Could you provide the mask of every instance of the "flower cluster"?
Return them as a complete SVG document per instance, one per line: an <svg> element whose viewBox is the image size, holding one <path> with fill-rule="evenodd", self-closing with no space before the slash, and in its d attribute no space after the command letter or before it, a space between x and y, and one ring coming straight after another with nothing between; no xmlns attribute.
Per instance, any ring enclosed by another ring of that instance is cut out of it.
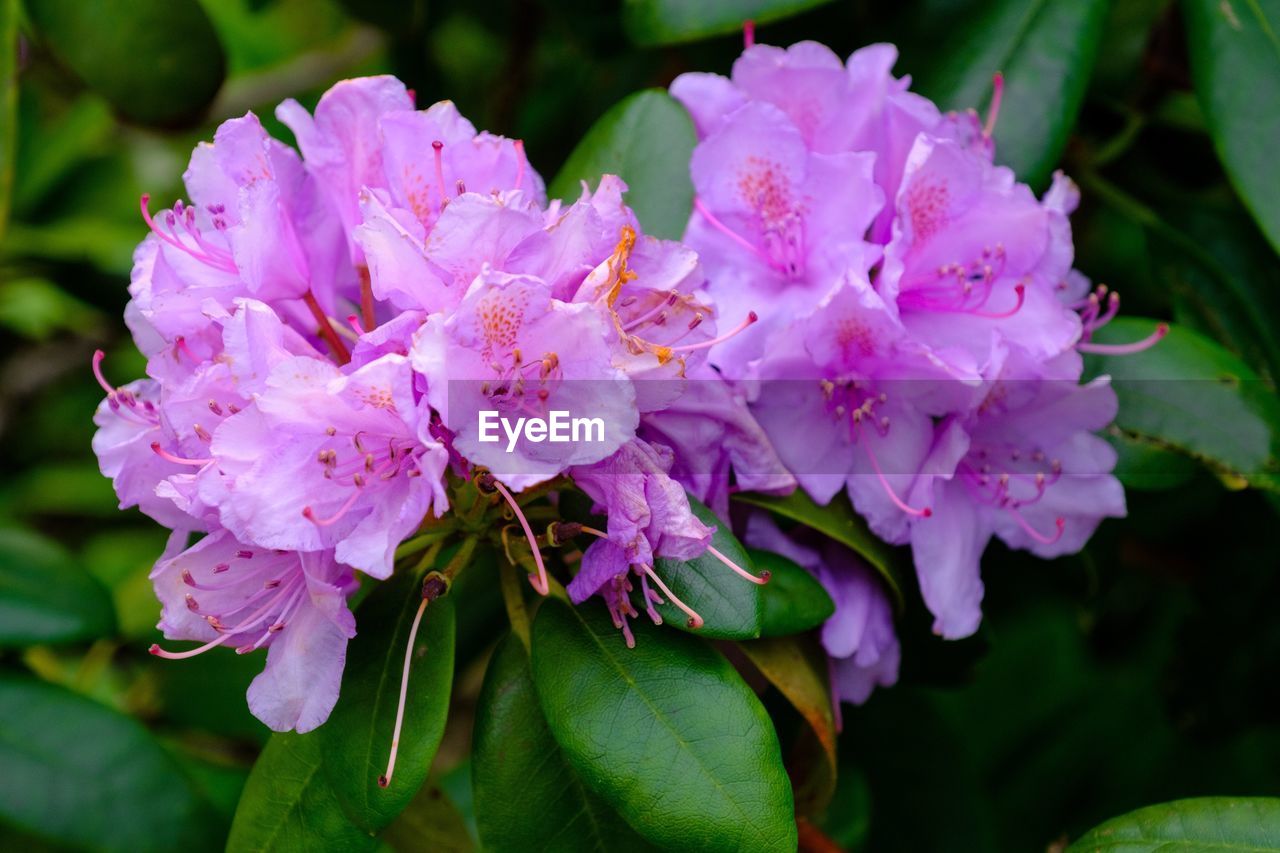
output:
<svg viewBox="0 0 1280 853"><path fill-rule="evenodd" d="M684 242L698 252L708 276L708 292L729 315L750 306L762 313L755 329L711 349L710 363L752 394L751 410L804 490L822 505L843 491L879 537L911 546L923 595L940 636L959 639L977 630L983 589L978 561L991 536L1046 558L1081 549L1102 518L1125 515L1124 491L1113 476L1113 449L1093 433L1112 421L1117 401L1105 378L1082 384L1081 352L1138 349L1091 344L1090 333L1115 315L1119 300L1072 271L1073 249L1068 217L1077 203L1077 190L1061 172L1041 199L994 160L992 137L1003 82L997 74L991 114L984 125L975 113L945 114L890 73L897 54L888 44L861 48L844 63L822 44L803 42L784 49L749 43L728 77L686 73L670 89L690 112L700 139L690 165L696 196ZM855 700L896 677L898 650L884 593L849 555L792 541L763 519L752 519L748 541L786 553L822 578L838 607L822 638L837 664L837 686Z"/></svg>
<svg viewBox="0 0 1280 853"><path fill-rule="evenodd" d="M696 255L679 244L643 236L612 175L572 204L548 203L520 142L477 132L448 101L419 112L398 80L376 77L340 82L321 99L313 115L289 101L276 114L294 131L302 154L270 137L253 114L229 121L195 150L184 177L190 201L153 215L144 196L141 210L151 232L136 251L126 320L147 361L148 378L118 388L105 381L98 353L93 368L108 396L96 413L95 450L124 507L135 506L175 532L153 575L165 638L200 642L187 652L151 648L159 657L185 658L222 645L242 653L268 648L266 668L248 690L250 709L273 729L307 731L325 721L337 698L347 642L356 630L347 602L361 575L385 580L405 539L445 516L458 489L470 485L508 505L529 538L538 592L550 588L537 540L513 492L573 478L609 519L585 555L569 593L578 601L600 592L623 629L634 614L629 577L637 578L646 610L670 592L654 567L657 557L690 558L708 549L714 531L694 517L685 490L723 505L735 462L747 488L793 487L740 397L705 363L721 315L708 300ZM604 423L598 442L547 443L528 433L508 446L486 442L476 426L481 410L515 418L586 412ZM682 400L697 375L697 400Z"/></svg>

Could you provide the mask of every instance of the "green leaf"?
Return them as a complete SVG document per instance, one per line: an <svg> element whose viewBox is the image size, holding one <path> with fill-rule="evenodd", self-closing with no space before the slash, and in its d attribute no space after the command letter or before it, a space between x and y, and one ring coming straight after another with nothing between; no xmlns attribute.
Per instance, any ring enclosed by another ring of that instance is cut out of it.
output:
<svg viewBox="0 0 1280 853"><path fill-rule="evenodd" d="M790 559L775 553L748 548L748 556L758 572L770 571L771 579L762 589L761 637L774 637L798 633L818 627L834 613L835 605L827 591L813 575Z"/></svg>
<svg viewBox="0 0 1280 853"><path fill-rule="evenodd" d="M18 15L17 0L0 0L0 239L3 235L7 225L14 182L14 167L16 160L17 123L17 52L18 40L17 19Z"/></svg>
<svg viewBox="0 0 1280 853"><path fill-rule="evenodd" d="M1101 40L1108 4L1105 0L998 0L988 3L968 3L957 31L951 32L928 64L915 74L915 89L937 101L941 109L987 109L993 92L992 77L997 72L1004 73L1005 91L994 135L997 161L1012 167L1021 180L1037 187L1045 182L1060 158L1076 121Z"/></svg>
<svg viewBox="0 0 1280 853"><path fill-rule="evenodd" d="M830 0L700 0L694 3L683 0L624 0L624 24L631 39L638 45L660 45L692 41L707 37L741 31L745 22L749 20L762 24L782 19L824 4Z"/></svg>
<svg viewBox="0 0 1280 853"><path fill-rule="evenodd" d="M1113 853L1154 853L1158 851L1185 851L1189 853L1213 853L1217 851L1280 851L1280 798L1263 798L1204 797L1177 801L1143 808L1110 820L1088 832L1068 848L1069 853L1091 853L1098 850Z"/></svg>
<svg viewBox="0 0 1280 853"><path fill-rule="evenodd" d="M66 642L114 635L116 624L113 604L108 590L57 544L35 534L18 530L0 530L0 646Z"/></svg>
<svg viewBox="0 0 1280 853"><path fill-rule="evenodd" d="M636 648L628 650L602 606L574 609L559 600L545 600L534 622L532 649L533 680L550 730L579 776L648 840L663 847L705 851L794 851L797 841L793 799L770 718L752 691L722 655L695 638L660 629L641 619L635 620Z"/></svg>
<svg viewBox="0 0 1280 853"><path fill-rule="evenodd" d="M881 575L900 609L903 601L900 587L893 572L893 552L891 547L870 531L864 519L855 512L844 494L838 495L826 506L819 506L800 488L788 495L778 496L745 492L734 495L735 500L768 510L774 514L809 527L846 546L862 557Z"/></svg>
<svg viewBox="0 0 1280 853"><path fill-rule="evenodd" d="M454 667L455 637L455 606L448 594L428 604L415 640L405 711L396 765L390 785L383 790L377 780L385 770L393 733L406 646L413 618L421 601L421 576L409 571L398 571L390 580L380 583L358 609L359 632L349 646L340 697L329 720L314 734L321 742L326 778L354 822L371 833L385 828L411 802L425 780L443 734L448 711Z"/></svg>
<svg viewBox="0 0 1280 853"><path fill-rule="evenodd" d="M185 849L210 849L217 840L204 836L215 833L199 800L174 760L140 723L62 687L8 674L0 676L0 819L78 849L113 851L161 851Z"/></svg>
<svg viewBox="0 0 1280 853"><path fill-rule="evenodd" d="M225 55L213 26L198 0L101 0L88 4L75 0L38 0L28 4L29 16L51 51L124 117L144 124L166 126L191 122L199 118L218 91L225 74Z"/></svg>
<svg viewBox="0 0 1280 853"><path fill-rule="evenodd" d="M465 820L454 805L437 785L428 785L423 787L408 807L387 829L383 836L384 841L398 853L472 853L476 848L468 832Z"/></svg>
<svg viewBox="0 0 1280 853"><path fill-rule="evenodd" d="M1275 139L1280 138L1280 7L1272 0L1182 0L1193 79L1216 149L1232 182L1273 245L1280 252L1280 201L1275 188L1280 185L1280 166L1274 152Z"/></svg>
<svg viewBox="0 0 1280 853"><path fill-rule="evenodd" d="M1237 481L1275 490L1280 487L1280 466L1277 462L1277 436L1280 429L1280 402L1245 363L1210 340L1176 325L1162 341L1144 352L1122 356L1089 356L1089 374L1109 373L1120 404L1114 427L1131 439L1186 453L1203 461L1229 482ZM1153 332L1154 321L1122 317L1095 333L1095 341L1116 343L1139 340Z"/></svg>
<svg viewBox="0 0 1280 853"><path fill-rule="evenodd" d="M562 754L549 729L535 694L528 652L514 635L508 635L499 645L490 662L479 698L473 738L472 770L477 822L485 849L492 852L533 850L596 851L600 853L648 848L629 826L583 783Z"/></svg>
<svg viewBox="0 0 1280 853"><path fill-rule="evenodd" d="M694 128L685 108L662 90L650 89L633 94L611 108L585 134L550 185L550 197L573 201L579 197L583 180L595 189L602 174L619 175L629 186L626 198L647 235L678 240L683 234L692 209L693 191L688 164L697 139Z"/></svg>
<svg viewBox="0 0 1280 853"><path fill-rule="evenodd" d="M740 576L708 551L691 560L681 561L659 558L655 562L655 570L677 597L701 616L705 623L697 629L690 628L687 615L668 601L656 607L665 622L677 628L713 638L728 639L748 639L762 636L763 587ZM694 515L705 524L717 528L710 545L748 572L755 572L750 557L728 528L709 508L689 495L689 504Z"/></svg>
<svg viewBox="0 0 1280 853"><path fill-rule="evenodd" d="M804 814L819 814L830 801L837 780L837 736L832 695L828 684L826 655L812 637L780 637L739 643L739 648L802 716L818 749L807 749L803 739L793 747L788 763L796 786L797 812Z"/></svg>
<svg viewBox="0 0 1280 853"><path fill-rule="evenodd" d="M329 783L323 770L324 758L322 740L314 734L284 733L273 735L252 769L240 799L227 843L227 850L280 851L299 851L323 848L356 852L374 849L377 841L349 819L338 796Z"/></svg>

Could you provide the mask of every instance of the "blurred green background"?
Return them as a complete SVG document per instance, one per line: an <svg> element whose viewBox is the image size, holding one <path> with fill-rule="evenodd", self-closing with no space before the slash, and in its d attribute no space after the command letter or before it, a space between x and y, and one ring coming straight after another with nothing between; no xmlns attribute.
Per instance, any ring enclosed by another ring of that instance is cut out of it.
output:
<svg viewBox="0 0 1280 853"><path fill-rule="evenodd" d="M179 180L191 148L220 121L253 109L279 138L293 140L271 115L275 102L292 95L308 106L339 78L390 71L416 91L420 106L448 97L479 127L525 140L530 159L549 181L587 129L617 100L688 70L727 72L743 41L735 23L755 8L803 11L759 26L758 40L776 45L818 38L842 55L877 39L895 41L919 89L947 106L983 105L991 72L1003 67L1013 92L1030 74L1059 80L1043 117L1006 105L1009 144L1000 152L1040 189L1057 163L1081 182L1085 200L1074 221L1080 269L1123 292L1125 313L1172 319L1202 333L1249 366L1268 395L1279 365L1280 264L1224 174L1193 86L1184 9L1165 0L1039 2L928 0L705 4L730 9L728 33L657 46L685 3L665 2L211 0L204 2L0 2L0 163L0 275L0 849L221 849L245 777L268 732L246 711L243 692L262 661L215 653L176 665L147 656L159 612L146 577L166 533L135 511L122 513L90 450L92 411L102 396L88 369L94 348L106 349L108 377L121 384L144 371L121 320L133 249L146 233L136 204L144 191L164 205L183 194ZM993 545L986 558L987 618L978 636L955 644L934 640L918 601L899 625L905 649L901 684L845 712L840 789L824 824L829 835L853 850L1044 850L1114 815L1148 803L1201 794L1280 794L1280 562L1275 542L1277 501L1180 454L1126 447L1131 518L1105 524L1085 554L1047 564ZM467 823L469 714L499 620L483 606L464 618L453 713L432 784L385 842L400 850L472 849ZM1023 120L1058 141L1027 154L1014 136ZM1037 52L1037 37L1068 50Z"/></svg>

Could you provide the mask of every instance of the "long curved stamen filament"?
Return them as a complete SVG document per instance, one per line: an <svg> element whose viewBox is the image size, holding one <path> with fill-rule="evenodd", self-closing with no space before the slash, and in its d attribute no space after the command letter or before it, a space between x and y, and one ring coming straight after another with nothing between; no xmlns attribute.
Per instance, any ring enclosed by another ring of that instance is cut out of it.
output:
<svg viewBox="0 0 1280 853"><path fill-rule="evenodd" d="M930 507L919 509L910 506L903 501L896 493L881 470L877 457L867 441L859 441L866 453L874 471L883 489L894 505L901 511L911 516L927 518L932 516L932 511Z"/></svg>
<svg viewBox="0 0 1280 853"><path fill-rule="evenodd" d="M987 312L976 310L966 312L976 316L991 319L1004 319L1012 316L1018 312L1023 306L1025 301L1025 285L1020 283L1015 286L1016 302L1014 306L1007 311L999 312Z"/></svg>
<svg viewBox="0 0 1280 853"><path fill-rule="evenodd" d="M688 626L693 629L701 628L704 622L700 615L676 596L655 572L651 566L641 565L643 573L652 579L669 601L672 604L688 615Z"/></svg>
<svg viewBox="0 0 1280 853"><path fill-rule="evenodd" d="M734 231L714 216L701 200L695 197L693 204L695 210L704 217L711 226L723 234L741 247L754 254L770 267L781 272L781 266L764 251Z"/></svg>
<svg viewBox="0 0 1280 853"><path fill-rule="evenodd" d="M1031 526L1015 509L1009 508L1008 511L1021 528L1036 542L1047 545L1055 543L1062 537L1065 529L1065 519L1060 516L1055 519L1055 533L1051 536L1044 535Z"/></svg>
<svg viewBox="0 0 1280 853"><path fill-rule="evenodd" d="M1083 341L1077 344L1077 348L1080 352L1103 355L1126 355L1138 353L1147 350L1156 344L1166 336L1169 330L1168 324L1160 323L1150 335L1144 339L1128 344L1112 345Z"/></svg>
<svg viewBox="0 0 1280 853"><path fill-rule="evenodd" d="M539 594L544 596L549 593L549 583L543 559L534 534L527 519L508 489L499 481L495 478L492 483L507 502L521 525L531 548L538 572L537 581L530 575L530 583Z"/></svg>
<svg viewBox="0 0 1280 853"><path fill-rule="evenodd" d="M993 134L1000 110L1004 87L1004 80L1002 72L996 72L992 77L993 92L986 122L983 129L983 136L989 139Z"/></svg>
<svg viewBox="0 0 1280 853"><path fill-rule="evenodd" d="M740 576L756 584L763 585L767 583L771 577L771 572L765 571L762 575L757 576L747 571L733 561L713 546L709 545L706 550Z"/></svg>
<svg viewBox="0 0 1280 853"><path fill-rule="evenodd" d="M195 467L202 467L214 461L214 458L188 458L180 457L166 450L162 447L160 442L156 441L151 443L151 448L156 455L170 462L181 465L185 465Z"/></svg>
<svg viewBox="0 0 1280 853"><path fill-rule="evenodd" d="M353 488L351 493L336 512L328 518L318 518L315 514L313 508L308 505L302 511L302 515L318 527L330 526L340 520L351 508L362 493L359 488Z"/></svg>
<svg viewBox="0 0 1280 853"><path fill-rule="evenodd" d="M399 697L387 768L384 774L378 778L379 787L385 788L389 786L393 774L402 728L413 647L420 624L429 600L424 596L416 612L409 635L404 659Z"/></svg>
<svg viewBox="0 0 1280 853"><path fill-rule="evenodd" d="M104 351L100 349L94 351L92 362L92 371L95 378L98 383L108 395L113 397L116 393L116 388L109 384L106 380L101 368L101 364L105 357Z"/></svg>
<svg viewBox="0 0 1280 853"><path fill-rule="evenodd" d="M678 346L668 348L672 352L686 352L709 348L731 339L745 330L758 321L758 315L752 310L743 322L730 331L711 340L694 344Z"/></svg>
<svg viewBox="0 0 1280 853"><path fill-rule="evenodd" d="M313 292L309 290L302 297L304 302L312 314L318 325L318 332L328 345L340 364L347 364L350 360L350 354L347 348L338 335L329 319L319 304Z"/></svg>
<svg viewBox="0 0 1280 853"><path fill-rule="evenodd" d="M443 148L443 142L439 140L432 141L435 174L441 200L437 212L442 212L449 200L447 195L446 186L444 181L443 160L442 152Z"/></svg>
<svg viewBox="0 0 1280 853"><path fill-rule="evenodd" d="M513 186L513 189L517 190L521 189L526 169L526 159L523 140L517 139L512 142L517 154L517 171Z"/></svg>

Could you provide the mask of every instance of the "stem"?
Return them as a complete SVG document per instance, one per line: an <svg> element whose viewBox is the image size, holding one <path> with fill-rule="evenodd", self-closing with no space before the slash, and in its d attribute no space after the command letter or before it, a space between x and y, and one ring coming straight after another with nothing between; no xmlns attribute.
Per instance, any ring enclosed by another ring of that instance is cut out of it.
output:
<svg viewBox="0 0 1280 853"><path fill-rule="evenodd" d="M505 607L513 633L518 637L527 650L530 648L530 620L527 607L523 595L523 586L513 563L499 561L500 571L500 586Z"/></svg>
<svg viewBox="0 0 1280 853"><path fill-rule="evenodd" d="M362 321L363 330L367 332L372 331L376 326L374 297L372 292L370 272L367 266L361 265L358 270L360 279L360 290Z"/></svg>
<svg viewBox="0 0 1280 853"><path fill-rule="evenodd" d="M397 560L415 553L432 544L447 537L453 530L452 526L428 531L401 543L396 549L395 556Z"/></svg>

